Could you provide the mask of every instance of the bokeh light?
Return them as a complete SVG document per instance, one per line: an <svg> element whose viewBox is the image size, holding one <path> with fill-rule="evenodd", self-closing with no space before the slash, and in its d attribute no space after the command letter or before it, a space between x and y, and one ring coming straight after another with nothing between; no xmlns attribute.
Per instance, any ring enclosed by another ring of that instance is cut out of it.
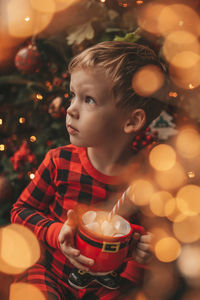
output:
<svg viewBox="0 0 200 300"><path fill-rule="evenodd" d="M166 171L170 169L175 165L176 161L176 154L174 150L171 146L165 144L162 144L158 145L152 149L149 155L149 161L152 167L157 170L160 171Z"/></svg>
<svg viewBox="0 0 200 300"><path fill-rule="evenodd" d="M199 53L200 47L197 37L193 34L189 32L181 30L177 31L175 31L168 35L165 40L163 44L162 50L166 60L170 62L173 57L179 53L185 51L191 51L195 53Z"/></svg>
<svg viewBox="0 0 200 300"><path fill-rule="evenodd" d="M165 191L161 191L154 193L150 199L150 203L149 203L151 211L157 216L165 216L165 206L168 200L172 198L172 196L169 192Z"/></svg>
<svg viewBox="0 0 200 300"><path fill-rule="evenodd" d="M10 293L9 300L46 300L45 296L44 295L37 287L33 285L28 283L19 282L17 283L12 283L10 287Z"/></svg>
<svg viewBox="0 0 200 300"><path fill-rule="evenodd" d="M159 29L158 17L166 5L160 1L160 3L155 1L150 3L149 3L144 6L143 7L139 12L137 21L139 26L148 32L155 34L159 34L160 30Z"/></svg>
<svg viewBox="0 0 200 300"><path fill-rule="evenodd" d="M133 298L136 300L148 300L149 298L143 293L145 292L140 291L138 292L137 292L136 296Z"/></svg>
<svg viewBox="0 0 200 300"><path fill-rule="evenodd" d="M156 171L155 174L155 179L160 188L171 191L172 190L176 189L183 185L186 182L187 178L184 168L177 162L172 168L166 171Z"/></svg>
<svg viewBox="0 0 200 300"><path fill-rule="evenodd" d="M174 56L173 57L170 61L169 67L169 71L170 77L172 80L177 86L187 90L189 89L193 89L199 86L200 84L200 58L199 54L194 52L190 50L186 50L188 51L184 51L180 52Z"/></svg>
<svg viewBox="0 0 200 300"><path fill-rule="evenodd" d="M164 37L172 32L179 30L183 30L191 32L195 34L195 35L199 35L200 29L200 22L198 14L189 6L179 3L181 4L172 4L164 7L158 16L157 15L158 20L158 24L160 35L161 33Z"/></svg>
<svg viewBox="0 0 200 300"><path fill-rule="evenodd" d="M11 224L1 228L0 231L0 271L7 274L18 274L22 272L29 267L36 263L40 257L40 248L39 243L35 235L26 227L16 224Z"/></svg>
<svg viewBox="0 0 200 300"><path fill-rule="evenodd" d="M139 95L145 97L150 96L161 88L165 80L164 75L162 71L158 66L152 65L148 65L139 69L134 75L132 81L132 87L135 92Z"/></svg>
<svg viewBox="0 0 200 300"><path fill-rule="evenodd" d="M29 0L32 7L35 10L42 13L48 13L55 14L55 13L66 9L80 1L80 0L42 0Z"/></svg>
<svg viewBox="0 0 200 300"><path fill-rule="evenodd" d="M11 0L8 2L7 9L8 29L11 36L18 37L27 37L38 34L40 32L46 28L50 23L53 17L53 13L41 13L33 9L29 0Z"/></svg>
<svg viewBox="0 0 200 300"><path fill-rule="evenodd" d="M196 185L191 184L183 187L178 191L177 196L177 205L181 212L186 215L188 216L192 216L197 214L200 213L200 187Z"/></svg>
<svg viewBox="0 0 200 300"><path fill-rule="evenodd" d="M198 244L195 244L191 245L184 245L180 256L178 259L178 267L180 270L183 276L190 279L196 279L200 280L200 245ZM195 300L200 298L197 297Z"/></svg>
<svg viewBox="0 0 200 300"><path fill-rule="evenodd" d="M30 0L30 3L33 9L35 9L37 11L44 13L54 13L55 11L55 0Z"/></svg>
<svg viewBox="0 0 200 300"><path fill-rule="evenodd" d="M179 255L181 250L181 246L180 244L175 238L171 237L166 237L161 239L156 243L155 248L155 254L158 259L159 260L163 262L171 262L175 260L176 260Z"/></svg>
<svg viewBox="0 0 200 300"><path fill-rule="evenodd" d="M149 229L152 234L152 246L155 250L155 245L156 245L158 241L169 236L168 230L167 226L164 225L167 225L162 223L158 226L160 227L154 226L150 227L150 229Z"/></svg>
<svg viewBox="0 0 200 300"><path fill-rule="evenodd" d="M168 199L165 205L164 211L165 209L165 215L170 221L175 222L180 222L187 218L186 217L179 209L177 205L177 197L172 198Z"/></svg>
<svg viewBox="0 0 200 300"><path fill-rule="evenodd" d="M200 153L200 137L198 131L192 128L188 127L189 128L183 128L178 134L176 140L176 148L180 155L187 158L193 158L197 157Z"/></svg>
<svg viewBox="0 0 200 300"><path fill-rule="evenodd" d="M200 217L199 215L197 216L188 217L181 222L179 222L173 223L173 231L176 238L180 241L184 243L191 243L197 241L200 237L200 229L199 231L200 225Z"/></svg>
<svg viewBox="0 0 200 300"><path fill-rule="evenodd" d="M152 195L154 191L154 187L153 186L149 181L143 179L139 179L135 181L130 185L129 193L129 197L135 204L140 206L147 205L149 202Z"/></svg>

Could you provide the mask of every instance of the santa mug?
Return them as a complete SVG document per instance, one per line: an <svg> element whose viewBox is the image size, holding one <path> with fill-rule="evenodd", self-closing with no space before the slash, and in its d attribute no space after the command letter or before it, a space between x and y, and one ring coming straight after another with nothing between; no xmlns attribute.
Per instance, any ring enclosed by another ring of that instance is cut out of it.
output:
<svg viewBox="0 0 200 300"><path fill-rule="evenodd" d="M134 259L132 255L136 242L133 235L136 231L141 234L145 234L144 228L138 225L134 225L129 222L121 216L117 215L112 216L112 220L109 220L108 216L109 215L102 211L97 212L91 211L85 213L80 219L79 225L76 236L76 248L80 250L81 254L95 261L94 265L90 267L90 272L109 272L117 269L121 265L125 262ZM89 220L91 221L86 220L90 212Z"/></svg>

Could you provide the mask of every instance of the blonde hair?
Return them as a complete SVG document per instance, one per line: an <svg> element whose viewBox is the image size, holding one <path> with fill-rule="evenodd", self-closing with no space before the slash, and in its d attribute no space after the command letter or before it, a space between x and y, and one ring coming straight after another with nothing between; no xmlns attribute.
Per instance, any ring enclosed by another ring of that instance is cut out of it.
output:
<svg viewBox="0 0 200 300"><path fill-rule="evenodd" d="M162 67L157 56L153 50L146 46L135 43L112 41L106 41L97 44L85 50L73 58L70 62L68 68L70 74L75 70L83 68L91 68L98 67L102 68L112 83L112 91L115 98L117 107L127 110L131 109L142 108L146 113L147 125L155 118L159 115L164 106L163 102L159 101L153 97L144 98L137 94L135 92L132 87L132 80L133 76L139 68L149 64L153 64L159 66L162 70Z"/></svg>

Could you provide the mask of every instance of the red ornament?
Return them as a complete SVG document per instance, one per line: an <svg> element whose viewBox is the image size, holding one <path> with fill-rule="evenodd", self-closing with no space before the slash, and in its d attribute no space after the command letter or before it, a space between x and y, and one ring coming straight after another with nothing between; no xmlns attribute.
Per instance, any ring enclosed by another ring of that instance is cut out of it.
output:
<svg viewBox="0 0 200 300"><path fill-rule="evenodd" d="M23 73L27 74L31 73L38 72L42 64L42 59L40 54L36 46L31 44L27 47L22 48L16 55L15 58L15 65L17 69Z"/></svg>

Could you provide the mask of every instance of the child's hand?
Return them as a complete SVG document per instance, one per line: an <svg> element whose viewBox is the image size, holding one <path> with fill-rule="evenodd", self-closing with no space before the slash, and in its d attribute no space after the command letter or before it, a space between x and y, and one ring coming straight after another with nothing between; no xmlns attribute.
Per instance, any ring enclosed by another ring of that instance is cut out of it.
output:
<svg viewBox="0 0 200 300"><path fill-rule="evenodd" d="M136 245L136 248L133 254L135 261L141 264L145 264L150 257L151 255L151 246L152 234L148 232L148 233L144 235L140 235L139 233L135 233L134 236L134 238L138 241Z"/></svg>
<svg viewBox="0 0 200 300"><path fill-rule="evenodd" d="M59 234L58 239L60 246L61 251L70 262L73 265L77 268L82 270L85 271L89 271L89 267L86 266L92 266L94 262L95 261L91 259L84 256L80 254L80 250L74 248L74 238L76 227L76 218L73 210L69 210L67 215L68 219L67 220L63 225Z"/></svg>

